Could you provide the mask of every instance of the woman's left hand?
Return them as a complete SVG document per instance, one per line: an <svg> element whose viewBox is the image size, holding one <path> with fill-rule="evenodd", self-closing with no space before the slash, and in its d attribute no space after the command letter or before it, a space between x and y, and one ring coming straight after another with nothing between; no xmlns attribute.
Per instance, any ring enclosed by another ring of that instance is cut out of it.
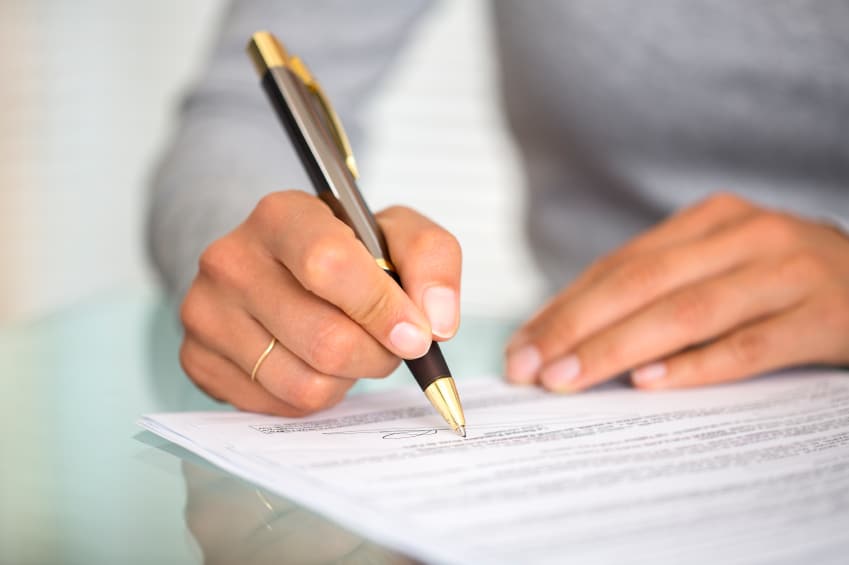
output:
<svg viewBox="0 0 849 565"><path fill-rule="evenodd" d="M513 383L539 383L553 391L570 392L582 390L628 371L634 384L640 388L655 389L703 385L741 379L767 371L802 364L849 365L849 237L835 227L758 207L735 196L720 194L677 214L591 266L584 274L558 295L516 333L507 348L507 376Z"/></svg>

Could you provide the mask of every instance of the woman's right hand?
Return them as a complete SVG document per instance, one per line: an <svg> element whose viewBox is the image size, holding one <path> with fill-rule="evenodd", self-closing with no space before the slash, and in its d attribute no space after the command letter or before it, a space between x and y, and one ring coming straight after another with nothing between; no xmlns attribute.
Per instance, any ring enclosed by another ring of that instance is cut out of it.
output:
<svg viewBox="0 0 849 565"><path fill-rule="evenodd" d="M453 235L413 210L396 206L376 214L404 291L380 268L350 228L333 216L332 212L319 198L295 190L269 194L262 199L244 223L211 245L201 255L198 272L180 309L185 333L180 353L181 365L192 380L208 394L244 410L291 416L308 414L339 402L358 377L382 377L391 373L402 358L409 359L423 356L433 339L442 340L452 337L458 328L461 251ZM251 370L274 336L278 341L251 381Z"/></svg>

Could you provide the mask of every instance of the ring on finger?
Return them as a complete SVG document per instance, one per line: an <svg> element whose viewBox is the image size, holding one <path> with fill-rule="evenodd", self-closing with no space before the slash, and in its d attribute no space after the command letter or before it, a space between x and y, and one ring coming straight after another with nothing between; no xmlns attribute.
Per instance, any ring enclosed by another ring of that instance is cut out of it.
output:
<svg viewBox="0 0 849 565"><path fill-rule="evenodd" d="M251 374L251 380L252 382L256 381L256 377L259 369L262 364L271 352L278 341L273 336L268 345L257 360L252 369Z"/></svg>

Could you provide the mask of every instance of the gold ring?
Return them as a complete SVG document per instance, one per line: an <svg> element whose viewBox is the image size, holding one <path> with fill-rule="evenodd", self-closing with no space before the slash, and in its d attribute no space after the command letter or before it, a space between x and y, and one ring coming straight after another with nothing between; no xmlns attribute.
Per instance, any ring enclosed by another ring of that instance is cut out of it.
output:
<svg viewBox="0 0 849 565"><path fill-rule="evenodd" d="M257 373L261 365L271 352L277 342L276 338L272 337L271 341L266 348L262 353L256 362L251 373L251 382L255 381Z"/></svg>

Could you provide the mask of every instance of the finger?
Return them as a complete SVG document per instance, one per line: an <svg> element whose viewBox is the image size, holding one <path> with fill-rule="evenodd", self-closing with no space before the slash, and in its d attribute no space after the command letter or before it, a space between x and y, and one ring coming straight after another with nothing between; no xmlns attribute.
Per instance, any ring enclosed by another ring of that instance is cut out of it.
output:
<svg viewBox="0 0 849 565"><path fill-rule="evenodd" d="M727 193L718 193L694 205L677 212L656 226L637 236L615 251L589 267L580 277L573 282L562 298L581 291L594 284L598 278L628 260L638 255L653 252L703 238L739 222L757 212L757 208L745 200L735 195Z"/></svg>
<svg viewBox="0 0 849 565"><path fill-rule="evenodd" d="M304 414L308 414L331 407L342 400L355 381L351 379L322 374L315 370L289 351L284 345L277 343L263 361L256 372L255 378L268 392L294 406ZM259 358L260 352L253 361L254 365Z"/></svg>
<svg viewBox="0 0 849 565"><path fill-rule="evenodd" d="M351 229L333 216L329 208L315 198L287 193L277 193L267 197L257 206L251 222L251 229L257 229L267 248L294 276L304 288L339 308L394 354L404 358L418 358L429 349L431 342L431 330L428 320L398 285L380 268L361 242L356 239Z"/></svg>
<svg viewBox="0 0 849 565"><path fill-rule="evenodd" d="M695 204L675 213L651 229L638 236L619 249L611 258L619 258L649 251L703 237L722 228L735 223L756 212L757 208L746 200L733 194L721 192L713 195Z"/></svg>
<svg viewBox="0 0 849 565"><path fill-rule="evenodd" d="M738 380L780 368L817 362L822 352L822 340L816 338L814 332L800 332L799 329L816 323L801 305L793 309L743 327L712 343L679 353L665 360L640 368L631 375L634 385L643 389L667 389L715 384Z"/></svg>
<svg viewBox="0 0 849 565"><path fill-rule="evenodd" d="M185 372L200 389L210 396L220 401L225 401L242 410L291 417L303 416L304 412L274 396L257 383L252 383L248 375L239 367L227 359L204 346L188 336L183 342L180 352L180 362Z"/></svg>
<svg viewBox="0 0 849 565"><path fill-rule="evenodd" d="M295 285L292 275L281 269L278 273L268 273L269 279L279 278L276 285L266 284L250 297L249 313L290 351L319 373L349 379L383 377L388 375L398 366L400 359L385 348L371 335L337 308Z"/></svg>
<svg viewBox="0 0 849 565"><path fill-rule="evenodd" d="M582 341L603 328L633 313L662 296L700 280L721 274L746 262L754 252L752 247L738 245L739 233L731 226L712 236L641 255L608 272L590 287L554 304L527 324L521 331L521 339L514 340L508 348L507 376L514 382L533 382L542 367L571 351Z"/></svg>
<svg viewBox="0 0 849 565"><path fill-rule="evenodd" d="M460 246L455 237L434 222L406 207L392 207L378 214L377 218L385 234L390 254L400 276L404 290L413 301L428 317L434 337L445 339L452 337L456 333L459 322L459 301L462 257Z"/></svg>
<svg viewBox="0 0 849 565"><path fill-rule="evenodd" d="M340 401L355 381L349 378L341 378L320 373L295 355L282 343L276 343L269 354L262 362L256 373L256 382L273 395L305 414L326 408ZM191 310L198 309L187 297L183 310L184 325L188 336L236 365L248 380L258 360L273 336L245 311L233 305L220 304L213 319L207 321L200 315L194 315Z"/></svg>
<svg viewBox="0 0 849 565"><path fill-rule="evenodd" d="M756 208L742 198L726 193L719 193L693 206L680 211L658 225L633 239L617 250L593 264L564 290L546 304L525 324L517 330L511 338L506 349L513 362L508 358L508 375L514 375L514 382L531 382L543 359L538 351L524 347L530 339L536 325L545 324L545 318L569 301L592 288L613 271L621 269L626 262L633 261L637 257L680 246L706 237L736 224L758 212Z"/></svg>
<svg viewBox="0 0 849 565"><path fill-rule="evenodd" d="M803 300L810 291L812 274L806 270L805 261L791 261L784 264L757 264L689 286L662 298L630 316L594 334L578 345L569 355L550 364L541 371L541 381L547 389L572 392L588 388L623 372L724 334L734 328L794 306Z"/></svg>
<svg viewBox="0 0 849 565"><path fill-rule="evenodd" d="M232 276L224 280L216 279L215 273L222 269L202 269L202 277L193 292L207 295L200 297L206 310L221 311L219 294L227 294L227 288L239 287L230 299L243 306L246 311L294 354L320 373L351 378L386 376L398 365L398 359L362 328L336 307L304 289L282 265L267 254L256 250L252 253L243 252L251 245L237 239L229 243L229 247L240 247L245 265L236 269L246 274L235 282ZM220 261L228 261L231 268L236 260L236 253L226 249L220 251ZM213 321L197 331L210 331L209 324L222 325ZM239 343L241 336L236 335L227 343ZM219 304L217 308L210 308L208 304ZM227 324L230 330L234 327L232 321Z"/></svg>

